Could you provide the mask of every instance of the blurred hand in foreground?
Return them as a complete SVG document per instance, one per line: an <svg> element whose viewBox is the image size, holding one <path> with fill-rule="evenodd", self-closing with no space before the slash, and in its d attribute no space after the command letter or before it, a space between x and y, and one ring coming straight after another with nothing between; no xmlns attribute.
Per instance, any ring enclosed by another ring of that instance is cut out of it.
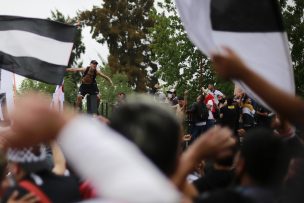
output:
<svg viewBox="0 0 304 203"><path fill-rule="evenodd" d="M12 124L11 129L7 130L7 134L11 135L5 137L9 139L11 145L18 147L19 146L25 147L34 145L43 142L49 141L55 138L63 127L75 116L74 112L68 108L63 112L59 112L50 108L50 104L51 102L50 98L44 95L36 93L30 93L20 97L17 99L14 111L12 114Z"/></svg>
<svg viewBox="0 0 304 203"><path fill-rule="evenodd" d="M231 48L224 47L225 54L214 54L212 57L214 68L218 75L224 79L240 79L242 78L244 74L244 70L248 69L242 60L237 56L235 52L230 49Z"/></svg>
<svg viewBox="0 0 304 203"><path fill-rule="evenodd" d="M199 161L203 159L209 158L213 158L217 156L219 152L232 146L236 144L236 142L234 138L233 139L233 134L231 130L227 128L224 128L217 126L213 128L202 134L189 148L189 153L191 153L191 156L195 156L195 160Z"/></svg>

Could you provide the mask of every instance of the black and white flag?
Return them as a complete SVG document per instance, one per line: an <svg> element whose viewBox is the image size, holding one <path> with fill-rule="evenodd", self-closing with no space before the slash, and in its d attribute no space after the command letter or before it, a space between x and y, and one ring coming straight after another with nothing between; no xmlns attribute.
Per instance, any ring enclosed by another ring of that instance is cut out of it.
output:
<svg viewBox="0 0 304 203"><path fill-rule="evenodd" d="M11 16L0 16L0 68L7 70L32 79L52 84L61 84L64 76L66 67L68 63L73 46L76 29L74 26L64 24L48 20Z"/></svg>
<svg viewBox="0 0 304 203"><path fill-rule="evenodd" d="M226 46L235 51L251 69L279 88L294 95L295 91L294 78L289 49L288 44L287 35L283 26L281 14L277 0L176 0L176 4L183 24L191 41L205 54L210 57L212 53L221 51L221 47ZM256 98L262 103L249 88L242 83L235 81L239 85L252 97Z"/></svg>

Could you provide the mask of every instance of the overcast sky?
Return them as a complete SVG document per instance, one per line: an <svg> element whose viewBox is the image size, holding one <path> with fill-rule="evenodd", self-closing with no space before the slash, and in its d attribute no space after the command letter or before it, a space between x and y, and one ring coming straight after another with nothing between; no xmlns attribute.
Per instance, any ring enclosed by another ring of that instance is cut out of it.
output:
<svg viewBox="0 0 304 203"><path fill-rule="evenodd" d="M45 19L51 16L51 11L58 10L66 16L75 17L78 10L84 10L91 9L95 5L100 6L103 0L0 0L0 15L15 15L20 16L40 18ZM84 43L86 47L86 52L81 58L86 66L89 64L90 60L95 59L99 61L97 54L98 53L106 60L108 55L108 51L106 47L99 44L91 38L90 29L86 27L83 32L84 39ZM17 84L19 87L21 80L22 82L22 77L17 77Z"/></svg>

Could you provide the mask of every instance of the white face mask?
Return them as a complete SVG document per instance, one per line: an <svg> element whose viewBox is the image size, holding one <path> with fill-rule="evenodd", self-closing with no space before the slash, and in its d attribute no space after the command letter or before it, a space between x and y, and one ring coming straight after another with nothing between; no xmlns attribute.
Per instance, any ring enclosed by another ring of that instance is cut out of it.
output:
<svg viewBox="0 0 304 203"><path fill-rule="evenodd" d="M170 99L172 98L172 94L170 92L168 95L169 100Z"/></svg>

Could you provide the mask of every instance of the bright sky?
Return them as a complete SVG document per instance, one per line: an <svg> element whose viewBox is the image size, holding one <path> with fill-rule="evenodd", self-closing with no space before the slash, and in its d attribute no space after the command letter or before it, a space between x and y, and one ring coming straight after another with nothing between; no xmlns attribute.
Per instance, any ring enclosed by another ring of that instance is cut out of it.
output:
<svg viewBox="0 0 304 203"><path fill-rule="evenodd" d="M10 15L30 17L40 18L45 19L51 16L51 11L58 10L66 16L75 17L78 10L86 10L90 9L95 5L100 6L103 0L0 0L0 15ZM98 52L102 57L103 59L107 60L108 50L106 46L102 46L92 39L89 28L85 28L83 31L84 43L86 47L86 51L81 59L84 63L84 65L88 65L91 59L100 60L97 54ZM18 87L24 77L18 76L16 77Z"/></svg>

